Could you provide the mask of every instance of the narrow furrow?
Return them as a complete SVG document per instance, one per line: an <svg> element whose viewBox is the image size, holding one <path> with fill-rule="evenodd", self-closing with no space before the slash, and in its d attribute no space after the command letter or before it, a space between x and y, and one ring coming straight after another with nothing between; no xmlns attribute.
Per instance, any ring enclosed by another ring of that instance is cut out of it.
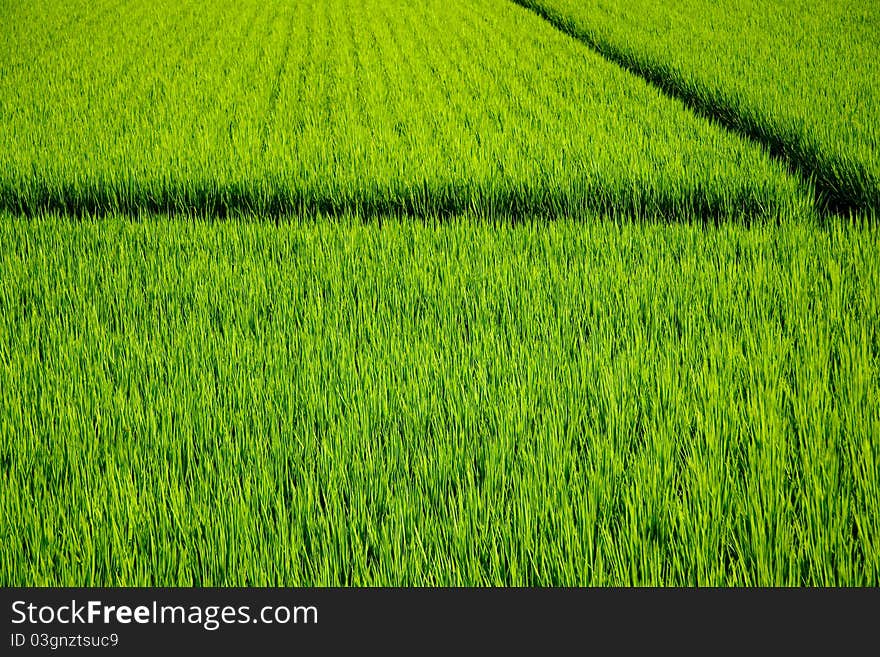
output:
<svg viewBox="0 0 880 657"><path fill-rule="evenodd" d="M264 156L268 148L268 143L278 106L279 97L281 93L281 87L290 64L293 27L297 16L295 12L291 11L287 18L284 31L284 46L276 65L276 69L271 83L260 146L260 154Z"/></svg>

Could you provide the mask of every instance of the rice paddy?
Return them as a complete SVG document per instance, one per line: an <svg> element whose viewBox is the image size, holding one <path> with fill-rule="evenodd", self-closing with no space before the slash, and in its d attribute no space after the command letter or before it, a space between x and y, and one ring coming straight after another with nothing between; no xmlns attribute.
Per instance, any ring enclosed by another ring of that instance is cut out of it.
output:
<svg viewBox="0 0 880 657"><path fill-rule="evenodd" d="M0 585L5 586L681 586L878 586L880 575L880 233L876 218L876 116L868 110L880 91L869 60L872 9L851 11L828 42L822 17L844 15L828 2L815 11L752 0L743 15L696 0L675 7L571 2L336 0L218 3L4 1L0 3L0 515ZM851 64L821 89L803 82L843 60Z"/></svg>

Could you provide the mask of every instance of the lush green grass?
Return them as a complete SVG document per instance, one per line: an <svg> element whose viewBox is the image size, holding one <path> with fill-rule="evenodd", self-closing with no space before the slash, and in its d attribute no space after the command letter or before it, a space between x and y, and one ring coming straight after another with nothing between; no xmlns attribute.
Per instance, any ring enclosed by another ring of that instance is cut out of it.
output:
<svg viewBox="0 0 880 657"><path fill-rule="evenodd" d="M798 193L801 185L758 148L697 117L655 89L562 34L534 14L504 0L343 0L260 2L146 1L120 4L111 0L4 2L0 20L0 207L29 214L47 209L76 213L195 210L216 215L253 211L274 215L292 211L431 214L466 211L495 216L571 213L592 209L615 213L688 218L772 213L811 201Z"/></svg>
<svg viewBox="0 0 880 657"><path fill-rule="evenodd" d="M0 584L880 584L880 234L875 223L817 225L800 220L773 225L638 224L596 218L502 225L464 217L443 222L386 219L383 223L320 219L276 226L258 220L205 223L158 217L140 222L114 217L96 221L5 216L0 225Z"/></svg>
<svg viewBox="0 0 880 657"><path fill-rule="evenodd" d="M579 37L616 62L638 72L701 111L758 140L785 157L815 181L822 205L839 210L880 209L880 23L880 3L857 0L679 0L670 3L651 0L514 0L524 6L531 7L563 30Z"/></svg>
<svg viewBox="0 0 880 657"><path fill-rule="evenodd" d="M880 585L880 230L871 211L848 218L818 216L809 186L756 144L685 108L686 104L754 133L817 177L822 195L834 184L852 208L876 208L876 80L862 61L847 76L829 74L835 64L870 52L874 10L854 14L829 44L820 40L830 4L787 28L773 2L735 42L743 21L712 6L689 42L679 34L704 3L679 4L681 14L637 2L611 16L597 5L541 0L555 22L606 53L602 57L528 10L506 0L340 0L259 2L0 1L0 518L0 585L649 584ZM636 68L686 100L676 100L608 59ZM824 93L803 83L828 76ZM675 40L674 62L659 56Z"/></svg>

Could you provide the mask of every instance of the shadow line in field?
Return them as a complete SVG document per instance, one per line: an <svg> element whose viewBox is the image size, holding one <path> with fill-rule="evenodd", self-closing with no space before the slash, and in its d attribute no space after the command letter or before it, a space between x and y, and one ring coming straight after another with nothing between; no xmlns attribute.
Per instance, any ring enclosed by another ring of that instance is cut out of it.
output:
<svg viewBox="0 0 880 657"><path fill-rule="evenodd" d="M145 214L190 215L221 218L247 216L274 219L305 217L312 215L380 218L384 216L407 216L417 218L438 218L469 215L515 222L535 218L573 217L599 215L615 218L714 223L732 219L747 222L777 218L792 210L791 204L770 194L747 188L719 193L708 187L696 185L682 189L627 187L612 189L600 183L579 185L570 189L550 189L538 182L533 185L514 185L504 188L483 187L466 183L400 185L387 187L371 186L340 192L309 188L276 188L256 182L239 186L212 184L201 186L189 183L158 190L129 184L115 188L109 184L76 185L50 184L33 179L13 184L0 180L0 211L27 217L55 213L78 217L96 217L112 215L138 216Z"/></svg>
<svg viewBox="0 0 880 657"><path fill-rule="evenodd" d="M723 94L687 80L674 70L660 62L652 61L600 38L568 17L552 10L533 0L509 0L514 4L532 12L561 32L583 44L599 55L630 73L640 77L666 95L679 101L697 115L759 145L805 183L814 192L815 210L821 215L845 215L864 211L873 212L880 211L880 181L872 179L872 175L856 162L848 160L844 162L813 144L805 131L794 128L787 134L780 134L779 130L768 121L744 111Z"/></svg>

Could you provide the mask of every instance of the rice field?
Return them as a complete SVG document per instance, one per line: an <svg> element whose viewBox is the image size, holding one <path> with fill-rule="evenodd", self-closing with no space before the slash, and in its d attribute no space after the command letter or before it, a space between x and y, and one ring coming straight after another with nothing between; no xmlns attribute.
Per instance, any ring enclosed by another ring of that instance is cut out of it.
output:
<svg viewBox="0 0 880 657"><path fill-rule="evenodd" d="M760 227L619 224L601 219L500 226L465 220L435 223L326 221L277 227L262 222L210 224L161 218L135 223L116 217L84 222L49 218L26 224L8 217L1 224L0 405L5 476L0 508L4 518L0 567L5 582L117 584L500 584L865 584L878 582L880 507L878 370L880 238L876 227L838 226L824 233L798 224Z"/></svg>
<svg viewBox="0 0 880 657"><path fill-rule="evenodd" d="M75 214L149 211L281 215L292 213L446 215L470 212L499 218L589 212L663 217L766 215L804 205L802 184L758 148L681 109L680 104L562 34L534 14L502 0L404 2L400 0L293 2L140 2L135 5L79 0L85 6L79 14L40 15L40 3L20 5L19 29L0 52L0 122L0 207L26 215L51 210ZM27 24L56 22L43 40L28 37Z"/></svg>
<svg viewBox="0 0 880 657"><path fill-rule="evenodd" d="M850 12L828 41L826 17L843 15L839 6L748 0L743 18L722 2L650 3L482 0L296 0L224 2L0 0L0 518L0 586L877 586L880 582L880 233L876 213L876 118L870 110L880 79L870 73L872 8ZM821 89L804 81L844 60L849 63ZM833 97L850 103L834 117Z"/></svg>
<svg viewBox="0 0 880 657"><path fill-rule="evenodd" d="M647 78L710 117L763 144L792 163L815 187L820 205L834 212L880 211L880 38L880 4L855 0L689 0L670 2L606 0L515 0L519 4L531 8L610 59Z"/></svg>

